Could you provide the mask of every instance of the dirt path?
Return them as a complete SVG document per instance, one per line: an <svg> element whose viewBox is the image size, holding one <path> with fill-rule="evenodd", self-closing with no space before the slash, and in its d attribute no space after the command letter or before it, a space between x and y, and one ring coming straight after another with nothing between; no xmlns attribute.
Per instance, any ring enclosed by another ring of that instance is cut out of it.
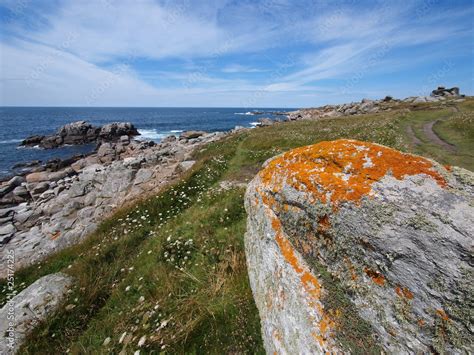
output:
<svg viewBox="0 0 474 355"><path fill-rule="evenodd" d="M422 143L416 136L411 125L408 125L406 129L407 134L410 138L413 144L416 145L421 145Z"/></svg>
<svg viewBox="0 0 474 355"><path fill-rule="evenodd" d="M437 145L438 145L451 152L455 152L456 151L456 147L440 138L433 130L433 126L440 120L435 120L437 121L433 121L426 123L423 127L423 131L426 136L429 140Z"/></svg>

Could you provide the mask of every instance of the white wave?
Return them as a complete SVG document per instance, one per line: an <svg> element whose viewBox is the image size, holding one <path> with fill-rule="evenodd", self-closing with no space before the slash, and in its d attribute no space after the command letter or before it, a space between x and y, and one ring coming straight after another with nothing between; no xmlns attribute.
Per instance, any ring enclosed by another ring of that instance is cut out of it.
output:
<svg viewBox="0 0 474 355"><path fill-rule="evenodd" d="M137 129L140 134L140 136L136 136L135 139L140 140L149 140L158 141L166 137L166 134L158 132L156 129Z"/></svg>
<svg viewBox="0 0 474 355"><path fill-rule="evenodd" d="M139 134L141 135L134 137L134 138L138 140L150 140L159 142L159 141L168 136L173 135L178 135L176 134L184 131L182 130L172 130L168 131L160 132L155 129L138 129Z"/></svg>
<svg viewBox="0 0 474 355"><path fill-rule="evenodd" d="M22 139L10 139L8 140L0 140L0 144L6 144L17 143L22 142Z"/></svg>
<svg viewBox="0 0 474 355"><path fill-rule="evenodd" d="M261 124L258 122L250 122L250 125L254 127L258 126Z"/></svg>
<svg viewBox="0 0 474 355"><path fill-rule="evenodd" d="M243 113L233 113L236 115L254 115L254 113L252 112L247 112Z"/></svg>
<svg viewBox="0 0 474 355"><path fill-rule="evenodd" d="M40 145L37 145L33 146L17 146L16 149L34 149L43 150L45 149L39 146Z"/></svg>

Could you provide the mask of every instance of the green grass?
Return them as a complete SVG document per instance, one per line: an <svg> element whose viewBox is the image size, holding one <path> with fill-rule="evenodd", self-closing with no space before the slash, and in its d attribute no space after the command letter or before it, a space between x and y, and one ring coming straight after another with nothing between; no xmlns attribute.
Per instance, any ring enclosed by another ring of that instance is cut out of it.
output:
<svg viewBox="0 0 474 355"><path fill-rule="evenodd" d="M460 114L440 105L422 105L422 109L408 112L404 106L386 113L313 121L290 122L252 130L208 145L194 154L197 164L182 180L174 182L159 194L120 211L106 221L84 242L55 255L38 264L16 272L16 282L19 291L47 273L63 271L75 277L75 286L61 310L35 329L21 350L21 354L82 353L131 353L139 349L144 353L264 353L258 316L252 297L247 276L243 244L246 216L243 207L243 189L237 187L226 190L218 188L221 181L248 182L266 159L295 147L311 144L324 140L347 138L376 142L404 151L425 155L446 164L453 164L473 169L472 145L474 141L472 123L473 99L459 104ZM438 119L443 119L435 128L440 137L456 145L458 151L454 154L434 145L423 136L422 124ZM341 343L354 351L370 351L356 337L370 334L367 323L350 330L341 329ZM328 308L342 307L354 313L350 305L342 299L327 300ZM406 132L407 125L411 125L423 144L416 146ZM145 345L139 348L138 343L146 335ZM349 328L353 322L347 321L340 327ZM102 345L107 337L112 338L107 346ZM119 343L120 338L126 331L125 340ZM370 345L371 349L377 349L376 343Z"/></svg>

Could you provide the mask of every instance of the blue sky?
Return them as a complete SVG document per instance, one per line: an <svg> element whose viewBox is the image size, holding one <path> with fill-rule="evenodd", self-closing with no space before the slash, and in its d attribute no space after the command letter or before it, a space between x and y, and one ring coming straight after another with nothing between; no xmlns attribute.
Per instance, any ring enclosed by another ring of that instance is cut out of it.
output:
<svg viewBox="0 0 474 355"><path fill-rule="evenodd" d="M210 1L184 0L165 1L151 0L0 0L0 105L27 106L142 106L263 107L304 107L382 97L389 94L398 97L428 94L437 85L460 86L463 93L473 95L474 39L473 22L474 6L472 1L411 0L399 1L314 0Z"/></svg>

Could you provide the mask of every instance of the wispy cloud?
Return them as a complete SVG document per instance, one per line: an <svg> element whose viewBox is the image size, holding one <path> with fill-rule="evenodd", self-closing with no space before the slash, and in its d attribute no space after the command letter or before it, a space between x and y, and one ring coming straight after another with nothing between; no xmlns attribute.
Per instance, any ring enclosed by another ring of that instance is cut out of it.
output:
<svg viewBox="0 0 474 355"><path fill-rule="evenodd" d="M375 87L399 88L398 77L406 78L405 87L415 92L422 84L423 79L449 59L453 62L453 69L445 79L465 86L465 91L472 90L472 40L473 32L471 19L474 14L472 3L414 0L398 3L379 1L317 1L303 0L299 2L284 0L194 2L189 0L167 1L142 0L138 2L113 0L40 2L0 0L1 30L0 45L1 105L163 105L199 105L204 106L241 105L251 97L255 105L280 106L312 105L315 97L319 103L349 99L365 93L372 94ZM281 68L290 55L292 63Z"/></svg>
<svg viewBox="0 0 474 355"><path fill-rule="evenodd" d="M267 71L266 69L256 68L248 66L237 64L231 64L224 67L223 67L221 71L225 73L259 73Z"/></svg>

